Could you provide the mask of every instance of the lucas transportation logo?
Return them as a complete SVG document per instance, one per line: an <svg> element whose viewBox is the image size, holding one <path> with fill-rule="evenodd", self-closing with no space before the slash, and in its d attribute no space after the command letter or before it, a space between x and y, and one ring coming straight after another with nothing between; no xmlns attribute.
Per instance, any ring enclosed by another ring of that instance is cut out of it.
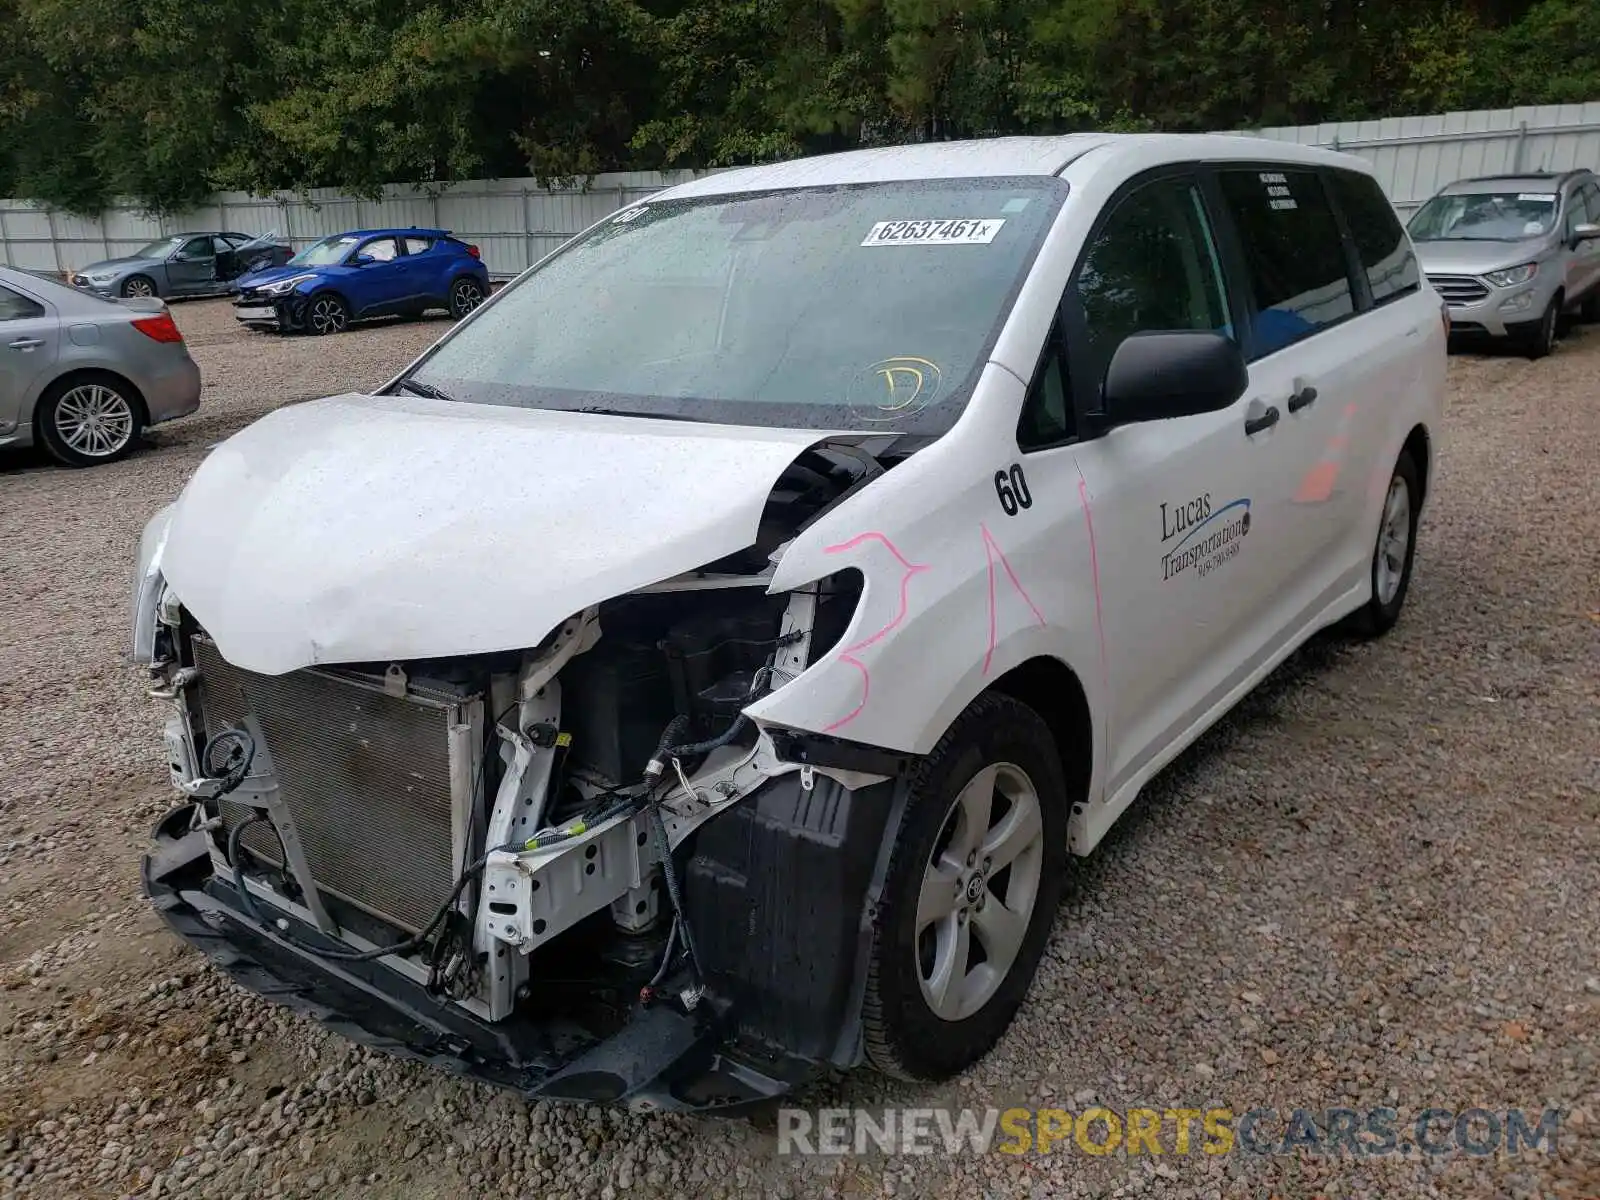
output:
<svg viewBox="0 0 1600 1200"><path fill-rule="evenodd" d="M1159 504L1164 551L1161 559L1162 579L1167 582L1190 570L1202 578L1236 557L1251 526L1251 499L1242 497L1214 507L1209 491L1183 504Z"/></svg>

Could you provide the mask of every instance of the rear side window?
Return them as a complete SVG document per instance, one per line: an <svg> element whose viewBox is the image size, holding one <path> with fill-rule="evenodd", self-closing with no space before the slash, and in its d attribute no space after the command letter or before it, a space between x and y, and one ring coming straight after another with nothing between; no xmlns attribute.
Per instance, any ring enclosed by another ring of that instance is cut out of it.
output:
<svg viewBox="0 0 1600 1200"><path fill-rule="evenodd" d="M1353 172L1334 171L1330 177L1335 195L1358 251L1374 302L1379 305L1419 290L1420 274L1416 257L1392 208L1377 182L1370 177Z"/></svg>
<svg viewBox="0 0 1600 1200"><path fill-rule="evenodd" d="M407 255L418 255L426 252L433 247L433 239L421 237L408 237L403 240Z"/></svg>
<svg viewBox="0 0 1600 1200"><path fill-rule="evenodd" d="M1251 357L1260 357L1290 345L1353 313L1354 303L1341 233L1317 173L1290 169L1223 170L1218 176L1225 202L1237 225L1254 303Z"/></svg>
<svg viewBox="0 0 1600 1200"><path fill-rule="evenodd" d="M43 316L45 312L44 307L32 299L0 285L0 321L18 320Z"/></svg>

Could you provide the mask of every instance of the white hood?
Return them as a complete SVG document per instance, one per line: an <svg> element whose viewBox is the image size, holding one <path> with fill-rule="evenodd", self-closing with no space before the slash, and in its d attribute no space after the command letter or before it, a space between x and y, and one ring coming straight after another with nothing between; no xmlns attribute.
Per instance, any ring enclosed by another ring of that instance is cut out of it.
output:
<svg viewBox="0 0 1600 1200"><path fill-rule="evenodd" d="M316 663L403 660L535 646L558 623L593 604L710 562L752 544L770 489L798 453L827 434L518 409L399 396L346 395L278 410L224 442L203 463L176 503L160 566L167 581L230 662L249 670L276 675Z"/></svg>

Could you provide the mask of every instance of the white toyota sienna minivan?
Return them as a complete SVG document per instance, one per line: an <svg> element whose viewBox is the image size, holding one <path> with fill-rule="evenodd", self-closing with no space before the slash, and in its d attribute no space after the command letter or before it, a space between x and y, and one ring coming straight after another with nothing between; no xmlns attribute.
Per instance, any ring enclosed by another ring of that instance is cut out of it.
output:
<svg viewBox="0 0 1600 1200"><path fill-rule="evenodd" d="M145 890L168 923L246 986L318 1017L347 1036L542 1097L671 1109L732 1111L773 1098L821 1067L863 1064L914 1079L944 1079L982 1057L1013 1020L1045 947L1069 854L1088 854L1149 780L1317 630L1335 624L1380 635L1401 615L1437 458L1445 381L1446 321L1395 213L1360 158L1247 137L1085 134L868 150L714 174L611 214L519 277L378 391L283 407L218 446L141 542L132 647L154 676L178 806L158 825L144 868Z"/></svg>

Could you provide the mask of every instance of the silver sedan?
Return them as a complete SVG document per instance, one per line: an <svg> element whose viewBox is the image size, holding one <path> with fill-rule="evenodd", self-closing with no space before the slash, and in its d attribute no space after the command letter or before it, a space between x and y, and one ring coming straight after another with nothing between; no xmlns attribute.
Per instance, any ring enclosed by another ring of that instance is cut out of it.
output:
<svg viewBox="0 0 1600 1200"><path fill-rule="evenodd" d="M146 427L192 413L199 407L201 375L163 301L154 299L107 300L27 272L0 266L0 447L40 444L63 466L85 466L112 461L128 453Z"/></svg>

